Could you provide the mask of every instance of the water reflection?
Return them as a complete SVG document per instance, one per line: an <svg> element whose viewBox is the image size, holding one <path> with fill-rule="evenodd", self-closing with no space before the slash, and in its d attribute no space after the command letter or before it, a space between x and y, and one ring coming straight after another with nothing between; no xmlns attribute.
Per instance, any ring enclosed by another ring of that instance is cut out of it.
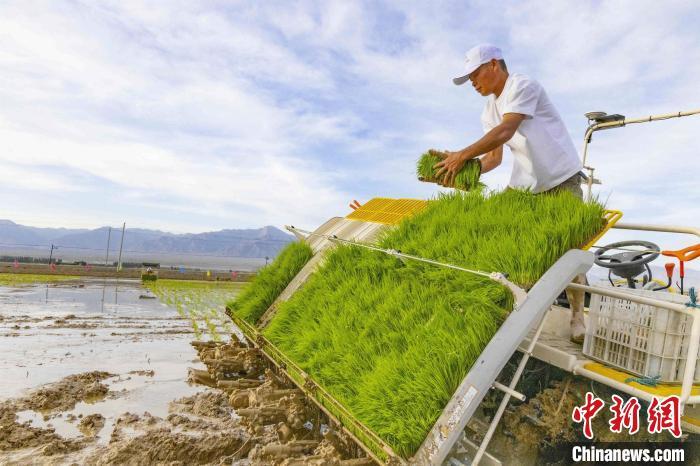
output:
<svg viewBox="0 0 700 466"><path fill-rule="evenodd" d="M125 316L143 316L144 312L150 314L157 312L160 316L164 310L169 314L174 313L157 300L143 299L142 296L151 296L150 292L143 288L139 280L93 279L35 285L20 285L12 287L0 287L0 296L5 290L9 299L3 301L18 305L36 304L40 303L49 307L40 309L69 308L71 312L79 312L105 314L113 314L118 313ZM30 305L26 310L33 311Z"/></svg>
<svg viewBox="0 0 700 466"><path fill-rule="evenodd" d="M180 317L177 312L156 299L139 299L143 295L151 295L137 280L115 280L100 278L58 283L0 286L0 355L0 371L3 375L3 381L0 385L0 399L18 394L24 389L60 379L66 375L91 370L106 370L117 373L140 369L158 369L156 379L161 375L184 384L187 363L193 359L194 353L188 343L193 335L189 321Z"/></svg>

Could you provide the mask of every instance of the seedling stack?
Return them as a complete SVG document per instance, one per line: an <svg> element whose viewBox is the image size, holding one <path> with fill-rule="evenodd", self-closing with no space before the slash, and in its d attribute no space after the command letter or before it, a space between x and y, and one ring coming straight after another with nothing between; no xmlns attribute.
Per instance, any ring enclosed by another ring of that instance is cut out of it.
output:
<svg viewBox="0 0 700 466"><path fill-rule="evenodd" d="M406 459L415 452L466 374L513 307L513 296L506 287L485 277L398 258L350 245L337 246L297 293L281 304L262 334L364 424ZM583 245L603 228L602 206L596 202L583 203L568 192L540 195L512 190L494 194L474 192L443 195L430 202L426 209L383 233L376 246L469 268L509 274L510 280L527 289L566 251ZM265 309L250 312L242 297L230 306L236 316L252 323ZM271 302L279 288L262 291L265 281L258 281L258 293L268 297L264 303Z"/></svg>
<svg viewBox="0 0 700 466"><path fill-rule="evenodd" d="M473 189L482 189L485 187L479 180L481 172L481 168L480 163L476 160L472 159L467 161L460 171L456 174L452 187L465 191L469 191ZM420 181L437 183L440 181L436 175L437 170L433 167L447 156L440 151L430 150L421 156L417 163L417 174Z"/></svg>

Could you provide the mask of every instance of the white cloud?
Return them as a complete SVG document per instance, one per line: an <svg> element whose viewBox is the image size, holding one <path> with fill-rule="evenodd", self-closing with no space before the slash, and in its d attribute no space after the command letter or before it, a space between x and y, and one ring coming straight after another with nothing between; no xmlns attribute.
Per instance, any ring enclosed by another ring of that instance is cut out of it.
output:
<svg viewBox="0 0 700 466"><path fill-rule="evenodd" d="M125 198L138 199L145 192L149 198L166 199L173 196L187 205L167 206L167 202L157 202L159 208L202 212L244 226L299 220L314 224L324 219L318 215L345 203L345 196L331 184L333 173L325 173L298 155L305 142L341 138L356 122L343 114L326 116L294 105L280 105L267 93L251 87L244 74L267 70L281 80L303 83L297 87L324 88L330 84L321 71L310 68L254 31L241 30L227 23L221 15L204 13L192 18L186 15L150 15L147 8L127 17L114 13L96 18L105 29L99 33L112 39L120 36L120 31L145 35L149 48L128 39L124 44L89 41L79 22L54 11L30 19L27 12L18 7L0 25L6 33L0 67L29 85L21 87L12 86L9 77L0 89L0 94L17 104L0 112L0 128L4 149L0 157L6 163L21 163L24 171L34 170L34 177L50 178L51 167L59 167L101 179L119 187ZM71 185L68 179L59 184L42 182L39 190ZM233 70L216 63L223 58L237 62ZM252 207L243 212L229 211L233 204L245 204ZM167 54L152 53L151 47L163 47ZM109 27L116 17L120 21L115 30ZM86 13L90 17L102 12L94 10ZM97 190L93 195L106 196L106 192ZM120 44L129 54L119 54ZM133 208L149 205L134 203Z"/></svg>
<svg viewBox="0 0 700 466"><path fill-rule="evenodd" d="M235 204L245 204L256 210L258 219L266 220L281 219L291 222L294 218L316 220L314 212L325 210L344 202L345 198L326 186L323 179L314 177L310 167L300 160L278 156L273 157L262 154L257 157L238 160L236 164L213 160L197 161L178 156L166 150L142 144L130 143L87 143L45 138L37 142L32 135L0 130L0 138L11 149L0 154L0 161L9 164L20 159L23 169L22 173L28 173L28 167L46 166L67 168L116 185L137 201L142 196L161 199L160 207L168 208L166 199L186 200L199 212L207 212L215 216L225 216L226 207ZM58 185L48 185L54 190L68 185L64 182ZM248 224L244 218L238 218L239 223ZM182 207L170 206L170 208L181 211ZM43 180L38 187L46 185Z"/></svg>
<svg viewBox="0 0 700 466"><path fill-rule="evenodd" d="M428 197L435 188L415 181L412 167L419 153L430 147L457 149L471 143L482 134L478 119L483 100L469 89L453 87L449 79L461 71L463 52L476 41L500 42L512 70L530 73L544 84L562 112L578 146L585 126L581 113L598 108L633 115L676 110L700 103L695 77L700 70L699 34L688 20L693 6L682 2L610 2L587 4L576 2L505 2L495 7L485 0L466 7L460 2L417 3L296 2L292 3L244 2L231 3L106 1L98 2L47 2L31 9L23 2L3 2L0 12L0 169L55 182L54 194L66 186L81 186L81 193L66 193L65 205L31 206L37 218L52 218L58 208L67 220L91 211L96 222L126 216L141 224L181 230L294 223L311 227L346 210L347 200L378 195ZM630 219L691 224L699 212L695 176L698 165L693 137L697 119L598 133L591 148L591 159L605 184L599 190ZM484 177L492 187L507 184L511 161L508 153L502 167ZM27 186L14 181L15 190L36 196L53 186L45 181ZM61 171L60 181L51 173Z"/></svg>
<svg viewBox="0 0 700 466"><path fill-rule="evenodd" d="M2 182L4 187L17 190L28 190L47 193L57 192L76 191L76 192L85 191L83 187L71 183L55 174L37 172L36 168L32 166L25 166L13 163L10 159L2 163L2 173L3 177Z"/></svg>

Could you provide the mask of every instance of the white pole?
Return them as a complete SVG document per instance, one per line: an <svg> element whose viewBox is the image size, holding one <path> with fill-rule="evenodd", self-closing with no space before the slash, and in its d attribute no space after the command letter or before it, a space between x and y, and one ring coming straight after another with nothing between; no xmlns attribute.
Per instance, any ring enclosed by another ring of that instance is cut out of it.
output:
<svg viewBox="0 0 700 466"><path fill-rule="evenodd" d="M109 249L111 236L111 227L110 225L108 232L108 237L106 251L105 266L108 266Z"/></svg>
<svg viewBox="0 0 700 466"><path fill-rule="evenodd" d="M123 243L124 239L125 229L125 223L124 221L123 225L121 238L119 255L117 271L121 271L122 267L122 261L121 263L122 253Z"/></svg>

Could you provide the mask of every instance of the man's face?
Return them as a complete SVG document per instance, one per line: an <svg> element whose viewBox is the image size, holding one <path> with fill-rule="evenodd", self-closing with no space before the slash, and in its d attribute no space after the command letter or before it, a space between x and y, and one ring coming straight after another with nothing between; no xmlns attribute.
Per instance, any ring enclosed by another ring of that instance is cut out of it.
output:
<svg viewBox="0 0 700 466"><path fill-rule="evenodd" d="M495 88L497 73L496 67L498 66L497 61L493 60L492 61L481 65L473 72L469 76L471 82L474 89L483 96L487 96L495 92Z"/></svg>

